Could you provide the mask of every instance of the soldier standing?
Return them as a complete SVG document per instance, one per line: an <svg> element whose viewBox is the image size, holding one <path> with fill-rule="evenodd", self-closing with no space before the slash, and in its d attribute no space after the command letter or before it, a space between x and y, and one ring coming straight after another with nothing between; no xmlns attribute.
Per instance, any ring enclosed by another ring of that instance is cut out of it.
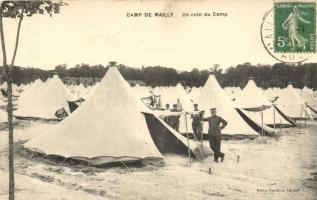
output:
<svg viewBox="0 0 317 200"><path fill-rule="evenodd" d="M227 122L222 118L219 116L217 116L216 109L217 108L211 108L211 117L204 118L203 121L208 121L209 125L208 133L210 146L214 153L214 158L215 162L219 162L218 161L219 156L221 158L221 162L223 162L225 154L221 152L221 130L225 128L227 126Z"/></svg>
<svg viewBox="0 0 317 200"><path fill-rule="evenodd" d="M203 115L203 111L199 111L198 106L198 104L194 104L194 110L191 114L192 122L192 129L194 133L195 134L197 139L201 138L202 140L202 125Z"/></svg>

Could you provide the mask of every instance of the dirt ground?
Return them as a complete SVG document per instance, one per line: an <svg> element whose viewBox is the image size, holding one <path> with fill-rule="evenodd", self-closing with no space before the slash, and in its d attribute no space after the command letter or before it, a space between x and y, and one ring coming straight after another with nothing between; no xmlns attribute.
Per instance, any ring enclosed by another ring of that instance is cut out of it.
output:
<svg viewBox="0 0 317 200"><path fill-rule="evenodd" d="M221 163L214 162L206 140L204 148L210 156L202 162L194 161L188 166L188 157L176 155L164 155L164 166L159 167L151 165L143 167L132 167L128 169L124 166L105 169L101 169L85 166L79 166L69 167L51 164L27 158L18 151L16 155L15 165L16 173L16 199L30 200L37 199L74 199L78 200L87 199L170 199L219 199L234 200L243 199L298 200L302 199L309 200L315 200L317 195L317 123L311 123L305 127L279 130L280 139L264 137L264 143L260 137L252 141L243 140L237 141L223 141L222 150L226 153L225 162ZM0 199L7 199L8 162L7 135L3 130L0 134ZM31 124L31 126L14 130L16 143L19 148L21 142L39 135L41 130L48 128L53 124ZM237 163L238 154L240 158Z"/></svg>

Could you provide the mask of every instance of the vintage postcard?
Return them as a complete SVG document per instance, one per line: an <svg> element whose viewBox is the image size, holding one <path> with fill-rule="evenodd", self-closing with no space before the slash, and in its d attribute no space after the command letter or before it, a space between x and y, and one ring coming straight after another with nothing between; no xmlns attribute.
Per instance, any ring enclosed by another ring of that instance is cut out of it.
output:
<svg viewBox="0 0 317 200"><path fill-rule="evenodd" d="M190 200L206 199L249 200L257 199L264 200L317 200L317 101L316 0L154 0L38 0L0 1L0 163L0 199L98 200L103 199L128 200L140 199L159 200L163 199Z"/></svg>

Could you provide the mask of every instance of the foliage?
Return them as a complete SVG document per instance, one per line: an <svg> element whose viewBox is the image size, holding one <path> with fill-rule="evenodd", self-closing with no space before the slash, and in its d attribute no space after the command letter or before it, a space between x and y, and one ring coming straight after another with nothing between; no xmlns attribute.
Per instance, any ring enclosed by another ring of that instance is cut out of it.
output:
<svg viewBox="0 0 317 200"><path fill-rule="evenodd" d="M309 63L296 66L279 63L272 65L252 65L249 63L243 63L245 64L240 64L235 67L230 67L224 71L218 70L213 70L219 82L223 87L230 86L244 87L250 77L253 77L258 86L265 88L272 87L286 87L289 82L292 82L294 86L300 88L306 85L306 86L317 89L317 63ZM126 79L140 81L152 86L165 85L175 85L179 82L186 86L194 87L202 86L208 77L209 70L199 70L195 68L190 71L182 71L178 72L174 69L160 66L151 66L139 68L130 67L120 64L118 67L119 70ZM90 78L97 78L97 80L103 77L108 67L101 65L97 65L79 64L70 68L69 68L65 64L54 67L56 69L47 71L36 68L26 68L15 66L13 69L13 82L18 84L31 82L38 78L44 80L52 75L55 70L58 73L61 78L70 77L81 78L79 77Z"/></svg>
<svg viewBox="0 0 317 200"><path fill-rule="evenodd" d="M23 0L21 1L3 1L1 5L1 13L3 17L14 18L20 18L22 14L23 15L27 17L30 17L36 14L42 14L42 15L46 13L50 15L51 16L54 14L58 14L60 11L60 7L68 4L66 4L61 1L62 2L42 1L29 1Z"/></svg>

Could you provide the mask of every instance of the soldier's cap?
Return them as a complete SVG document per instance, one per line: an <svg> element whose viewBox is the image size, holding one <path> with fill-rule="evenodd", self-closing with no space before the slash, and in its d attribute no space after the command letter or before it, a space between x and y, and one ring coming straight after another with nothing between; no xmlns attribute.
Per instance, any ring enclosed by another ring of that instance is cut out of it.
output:
<svg viewBox="0 0 317 200"><path fill-rule="evenodd" d="M211 111L216 111L216 108L210 108Z"/></svg>

